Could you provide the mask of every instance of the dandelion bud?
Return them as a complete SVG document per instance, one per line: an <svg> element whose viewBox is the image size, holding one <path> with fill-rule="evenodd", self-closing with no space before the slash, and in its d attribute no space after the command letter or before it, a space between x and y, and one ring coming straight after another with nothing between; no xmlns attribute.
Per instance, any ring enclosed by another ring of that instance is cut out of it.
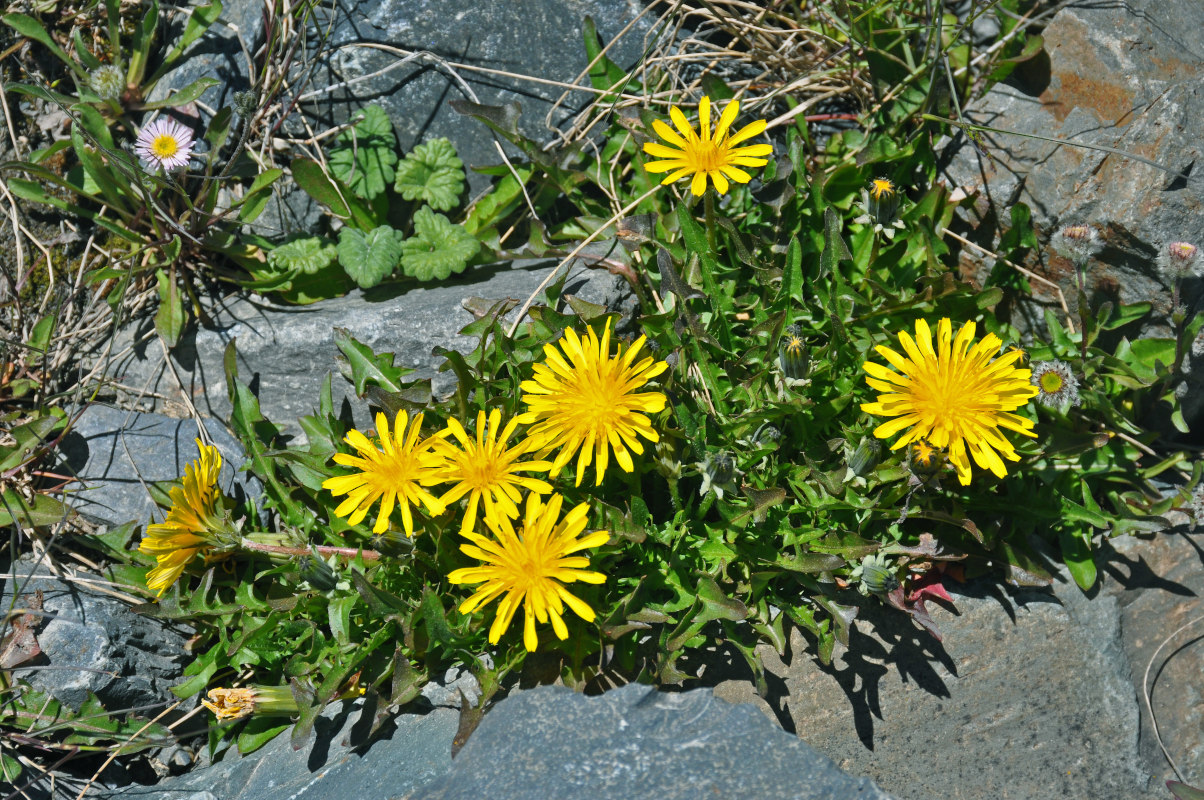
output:
<svg viewBox="0 0 1204 800"><path fill-rule="evenodd" d="M1078 390L1078 381L1069 365L1061 361L1035 362L1031 367L1032 374L1031 383L1038 388L1037 401L1048 407L1056 409L1063 413L1071 406L1078 406L1081 401Z"/></svg>
<svg viewBox="0 0 1204 800"><path fill-rule="evenodd" d="M1161 247L1157 260L1157 265L1162 272L1169 277L1179 279L1193 275L1199 259L1199 250L1196 245L1186 242L1172 242Z"/></svg>
<svg viewBox="0 0 1204 800"><path fill-rule="evenodd" d="M809 373L810 365L809 351L801 335L800 327L793 325L787 329L779 343L779 361L784 376L789 380L801 380L806 379Z"/></svg>
<svg viewBox="0 0 1204 800"><path fill-rule="evenodd" d="M770 446L776 444L781 438L781 431L777 428L766 423L757 429L753 436L753 444L761 446Z"/></svg>
<svg viewBox="0 0 1204 800"><path fill-rule="evenodd" d="M1083 264L1103 247L1096 229L1083 223L1064 227L1055 233L1050 241L1050 245L1054 251L1078 264Z"/></svg>
<svg viewBox="0 0 1204 800"><path fill-rule="evenodd" d="M725 491L733 491L736 471L734 459L731 454L725 451L721 451L708 455L703 463L696 465L702 475L703 481L698 492L702 497L709 491L713 492L719 500L723 499Z"/></svg>
<svg viewBox="0 0 1204 800"><path fill-rule="evenodd" d="M258 97L254 91L239 91L232 94L232 103L235 113L242 118L248 118L252 116L258 108L259 101Z"/></svg>
<svg viewBox="0 0 1204 800"><path fill-rule="evenodd" d="M413 541L405 536L404 532L391 529L388 529L378 534L374 534L372 538L372 548L386 557L399 558L410 554L413 549Z"/></svg>
<svg viewBox="0 0 1204 800"><path fill-rule="evenodd" d="M866 595L872 594L879 595L887 594L897 588L900 584L893 567L885 556L878 554L871 554L863 558L859 566L854 569L852 576L858 580L858 591Z"/></svg>
<svg viewBox="0 0 1204 800"><path fill-rule="evenodd" d="M872 437L866 437L859 445L848 462L848 468L854 475L863 477L875 468L880 461L881 446L878 440Z"/></svg>
<svg viewBox="0 0 1204 800"><path fill-rule="evenodd" d="M298 713L298 705L289 686L250 686L241 688L213 688L208 693L208 700L201 700L202 704L214 714L220 722L240 719L253 714L268 715L294 715Z"/></svg>
<svg viewBox="0 0 1204 800"><path fill-rule="evenodd" d="M298 568L301 579L306 582L317 591L326 592L334 590L337 586L337 577L331 566L315 555L307 555L300 558L298 562Z"/></svg>

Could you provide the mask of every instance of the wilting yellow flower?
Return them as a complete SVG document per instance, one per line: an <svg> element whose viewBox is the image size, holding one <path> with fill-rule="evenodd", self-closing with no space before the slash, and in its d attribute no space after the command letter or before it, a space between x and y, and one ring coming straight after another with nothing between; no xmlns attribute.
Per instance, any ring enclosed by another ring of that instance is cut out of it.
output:
<svg viewBox="0 0 1204 800"><path fill-rule="evenodd" d="M392 435L385 414L378 412L375 419L380 443L380 448L357 430L350 431L343 440L359 453L359 457L341 453L333 455L337 464L358 469L357 473L329 478L321 485L335 496L348 495L335 510L336 515L347 519L354 526L363 520L371 506L379 499L382 503L372 532L380 533L387 529L395 504L400 508L407 537L413 537L412 505L423 505L431 515L442 514L444 505L423 488L438 483L439 458L431 451L436 437L431 437L419 442L423 414L417 414L411 423L406 411L402 410L396 416Z"/></svg>
<svg viewBox="0 0 1204 800"><path fill-rule="evenodd" d="M194 557L218 544L218 537L229 527L219 506L222 494L217 485L222 463L221 455L215 447L202 444L198 438L199 459L186 465L182 485L171 488L169 494L172 504L163 523L149 525L139 547L139 551L156 556L157 565L147 575L147 587L160 597L179 578L185 567Z"/></svg>
<svg viewBox="0 0 1204 800"><path fill-rule="evenodd" d="M475 524L479 504L483 501L486 518L500 514L512 518L519 517L520 487L542 495L551 492L553 487L545 481L517 474L521 472L547 472L552 462L517 460L531 449L531 440L527 439L513 448L506 447L517 426L517 419L513 419L501 430L501 412L495 409L490 412L487 423L485 411L478 411L475 439L471 438L457 420L449 419L446 429L434 446L436 454L445 460L439 475L440 481L457 484L438 499L445 505L450 505L467 494L469 499L461 526L461 533L472 530ZM459 449L445 439L449 434L461 443Z"/></svg>
<svg viewBox="0 0 1204 800"><path fill-rule="evenodd" d="M1034 438L1033 422L1010 412L1025 404L1039 390L1030 383L1031 371L1013 366L1023 353L1016 349L994 358L1003 342L992 333L971 348L976 323L965 322L954 340L950 318L942 318L939 323L935 350L927 321L917 321L915 340L904 330L898 336L907 357L883 345L875 348L898 372L873 362L863 364L869 386L880 392L877 402L861 404L863 412L895 418L876 427L874 435L884 439L909 429L892 447L893 451L918 440L926 440L934 448L947 449L949 462L955 466L961 485L968 485L972 476L969 460L1003 478L1007 471L1000 456L1018 462L1013 445L1000 433L1003 427Z"/></svg>
<svg viewBox="0 0 1204 800"><path fill-rule="evenodd" d="M460 604L459 612L468 614L500 597L499 605L488 635L489 642L496 644L507 629L519 605L523 605L525 614L523 640L528 652L537 648L536 622L543 624L551 620L554 632L560 640L567 639L568 632L562 616L566 605L587 623L594 619L594 609L564 588L564 584L580 581L593 584L605 583L605 575L584 569L590 565L588 557L571 555L603 544L610 538L607 531L596 531L578 539L587 524L588 503L582 503L571 510L558 522L563 498L555 493L544 503L538 495L530 494L527 498L521 531L516 532L508 517L485 518L495 538L489 538L470 531L464 535L471 541L460 548L465 554L483 562L480 566L454 570L447 578L453 584L482 584L472 596Z"/></svg>
<svg viewBox="0 0 1204 800"><path fill-rule="evenodd" d="M239 719L254 714L267 714L290 715L298 713L298 704L289 686L250 686L241 688L215 688L208 691L208 700L201 699L203 706L216 715L219 722Z"/></svg>
<svg viewBox="0 0 1204 800"><path fill-rule="evenodd" d="M739 103L733 99L726 105L712 136L710 121L711 99L704 96L699 105L700 127L697 133L677 106L670 107L670 115L677 131L659 119L652 122L656 133L671 146L654 142L644 143L644 153L664 160L647 163L645 169L651 173L669 173L662 181L662 186L692 174L691 191L698 197L705 192L708 175L719 194L725 194L729 187L729 178L738 183L748 183L752 177L740 167L761 167L767 163L766 156L772 153L772 144L761 144L735 147L740 143L762 133L768 124L764 119L752 122L729 136L729 130L738 115Z"/></svg>
<svg viewBox="0 0 1204 800"><path fill-rule="evenodd" d="M596 485L600 485L608 465L609 451L613 448L615 460L624 471L632 472L634 468L629 449L640 455L644 449L637 436L656 443L659 438L646 414L660 412L666 404L666 396L659 392L638 393L634 391L667 369L667 364L647 357L633 364L645 341L643 335L625 350L621 344L615 358L610 359L610 322L608 318L601 341L591 328L584 340L569 327L559 343L560 351L549 344L544 346L545 362L534 365L534 377L520 384L528 411L517 418L519 423L533 425L528 434L533 441L532 447L545 453L560 449L551 467L550 474L554 479L579 450L575 483L580 486L585 470L595 458Z"/></svg>

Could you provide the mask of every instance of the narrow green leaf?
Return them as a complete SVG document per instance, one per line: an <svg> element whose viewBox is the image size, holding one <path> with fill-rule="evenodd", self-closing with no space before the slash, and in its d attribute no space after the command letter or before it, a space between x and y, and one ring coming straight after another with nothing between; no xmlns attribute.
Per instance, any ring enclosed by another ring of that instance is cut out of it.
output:
<svg viewBox="0 0 1204 800"><path fill-rule="evenodd" d="M159 269L156 274L158 284L159 306L155 316L156 331L162 336L169 349L175 347L183 331L186 319L180 290L177 282L171 279L166 271Z"/></svg>

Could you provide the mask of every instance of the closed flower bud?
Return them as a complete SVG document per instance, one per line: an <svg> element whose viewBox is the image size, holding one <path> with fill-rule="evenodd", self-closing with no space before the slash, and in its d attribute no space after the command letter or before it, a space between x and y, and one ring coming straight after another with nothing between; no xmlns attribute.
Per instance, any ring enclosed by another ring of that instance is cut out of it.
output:
<svg viewBox="0 0 1204 800"><path fill-rule="evenodd" d="M861 442L848 461L848 468L856 476L863 477L873 470L879 463L881 452L881 445L875 437L866 437Z"/></svg>
<svg viewBox="0 0 1204 800"><path fill-rule="evenodd" d="M337 577L332 567L316 555L307 555L300 558L298 562L298 568L301 579L306 582L314 589L321 592L328 592L334 590L337 586Z"/></svg>
<svg viewBox="0 0 1204 800"><path fill-rule="evenodd" d="M703 481L699 491L700 496L704 495L709 491L714 493L718 499L722 499L725 492L734 490L734 480L736 473L735 461L731 454L725 451L719 451L707 456L705 462L696 465L702 475Z"/></svg>
<svg viewBox="0 0 1204 800"><path fill-rule="evenodd" d="M885 595L897 588L900 584L894 568L886 557L878 554L871 554L863 558L859 566L854 569L851 577L858 580L858 591L864 594Z"/></svg>
<svg viewBox="0 0 1204 800"><path fill-rule="evenodd" d="M258 108L259 99L255 92L251 91L239 91L232 94L232 104L236 114L242 118L247 118L252 116Z"/></svg>

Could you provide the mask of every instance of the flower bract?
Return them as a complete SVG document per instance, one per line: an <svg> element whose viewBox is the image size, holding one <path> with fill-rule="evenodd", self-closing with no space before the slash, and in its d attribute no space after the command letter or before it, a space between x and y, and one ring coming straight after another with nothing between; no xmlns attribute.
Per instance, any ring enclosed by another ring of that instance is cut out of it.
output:
<svg viewBox="0 0 1204 800"><path fill-rule="evenodd" d="M438 483L439 458L432 452L434 437L419 441L423 414L416 414L412 421L403 409L396 416L391 434L385 414L376 413L376 426L379 436L379 447L358 430L351 430L343 440L358 452L358 456L341 453L334 454L335 463L359 470L354 474L329 478L321 485L335 496L348 495L333 512L338 516L346 518L349 524L357 525L364 519L371 506L379 499L382 503L372 532L381 534L388 526L390 517L395 505L399 507L407 537L413 537L413 519L411 507L421 505L432 515L442 514L444 505L424 488Z"/></svg>
<svg viewBox="0 0 1204 800"><path fill-rule="evenodd" d="M710 98L703 96L699 106L699 132L695 131L679 108L671 106L670 116L676 130L660 119L652 121L654 130L667 144L648 142L643 145L644 153L663 160L649 162L644 168L652 174L669 173L662 181L662 186L691 175L691 192L698 197L705 193L708 177L721 195L729 189L729 179L738 183L748 183L752 176L740 167L761 167L768 163L766 157L772 153L772 144L760 144L737 147L740 143L762 133L768 124L764 119L752 122L731 135L730 128L739 113L739 103L733 99L726 105L712 135Z"/></svg>
<svg viewBox="0 0 1204 800"><path fill-rule="evenodd" d="M166 170L187 166L192 150L193 140L191 131L183 125L173 120L160 118L146 126L138 136L135 145L135 150L143 162L150 167L161 167Z"/></svg>
<svg viewBox="0 0 1204 800"><path fill-rule="evenodd" d="M456 419L449 419L443 437L434 443L435 452L445 460L439 475L441 481L456 483L439 500L447 506L468 495L468 505L461 524L461 534L473 529L480 505L484 504L484 515L488 518L499 514L511 518L519 517L520 489L542 494L552 492L552 486L543 480L518 474L522 472L547 472L552 462L519 460L530 448L531 440L527 439L513 447L506 446L517 426L517 419L513 419L502 429L500 410L493 409L487 419L484 410L477 412L476 437L471 437ZM446 440L449 435L459 441L459 448Z"/></svg>
<svg viewBox="0 0 1204 800"><path fill-rule="evenodd" d="M1030 381L1031 371L1014 366L1024 353L1016 349L996 357L1002 341L991 333L974 345L975 323L966 322L954 338L950 318L939 320L935 346L928 322L917 321L915 339L906 330L898 334L905 355L883 345L875 348L895 370L868 360L863 366L869 386L880 393L876 402L861 404L862 411L875 415L894 418L876 427L874 435L884 439L906 431L892 446L893 451L923 438L933 447L947 450L948 461L955 466L960 484L969 485L971 477L970 461L1002 478L1007 473L1002 459L1019 461L1013 446L1000 431L1005 428L1034 438L1032 421L1013 413L1039 391Z"/></svg>
<svg viewBox="0 0 1204 800"><path fill-rule="evenodd" d="M565 588L565 584L579 581L592 584L605 583L605 574L588 570L589 558L575 553L604 544L610 537L607 531L597 531L581 536L587 523L588 503L579 504L560 519L562 499L558 494L551 495L545 504L539 495L529 494L520 530L516 531L508 517L486 518L486 523L494 535L491 539L471 531L464 534L470 540L459 548L463 553L482 562L479 566L457 569L447 577L452 584L482 584L459 607L460 613L469 614L496 599L500 601L487 638L495 645L509 626L519 606L524 608L523 642L528 651L535 651L538 643L535 625L551 622L554 633L562 641L569 635L562 615L566 606L586 622L592 621L595 615L592 608Z"/></svg>
<svg viewBox="0 0 1204 800"><path fill-rule="evenodd" d="M147 573L147 587L160 597L179 578L187 564L196 556L218 545L218 536L226 527L220 504L223 496L217 485L222 463L221 455L215 447L202 444L198 438L199 459L187 465L180 485L170 489L169 494L172 504L164 522L148 525L138 551L156 556L157 565Z"/></svg>
<svg viewBox="0 0 1204 800"><path fill-rule="evenodd" d="M644 453L638 436L656 443L659 438L646 415L664 410L667 396L659 392L636 393L637 389L667 369L667 364L649 356L636 361L645 341L643 335L627 348L620 345L614 358L610 358L610 319L600 340L591 328L584 339L568 328L558 347L544 345L545 361L535 365L533 378L520 384L528 411L517 418L519 423L532 425L528 435L542 454L559 449L549 473L554 478L578 451L576 485L580 485L586 468L595 461L596 485L600 485L608 465L610 450L621 469L631 473L634 467L630 452Z"/></svg>

